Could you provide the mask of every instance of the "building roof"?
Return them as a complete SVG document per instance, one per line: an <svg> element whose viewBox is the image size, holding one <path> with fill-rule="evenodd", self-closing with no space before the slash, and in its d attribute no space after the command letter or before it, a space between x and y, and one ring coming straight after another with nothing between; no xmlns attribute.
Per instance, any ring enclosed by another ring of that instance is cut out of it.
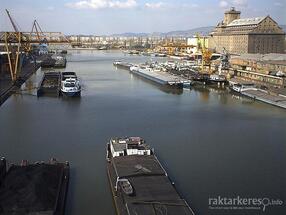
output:
<svg viewBox="0 0 286 215"><path fill-rule="evenodd" d="M232 22L227 25L227 26L231 27L232 26L236 26L251 25L256 25L260 23L260 22L266 18L265 16L263 17L247 18L233 20Z"/></svg>
<svg viewBox="0 0 286 215"><path fill-rule="evenodd" d="M263 61L286 61L286 54L272 53L268 54L242 54L239 56L232 56L232 59L239 59L246 60Z"/></svg>

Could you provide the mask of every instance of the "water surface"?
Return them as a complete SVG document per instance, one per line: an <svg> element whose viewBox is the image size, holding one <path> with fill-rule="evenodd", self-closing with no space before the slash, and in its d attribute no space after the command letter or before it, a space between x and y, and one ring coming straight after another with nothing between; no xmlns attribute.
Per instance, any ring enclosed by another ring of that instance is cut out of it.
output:
<svg viewBox="0 0 286 215"><path fill-rule="evenodd" d="M45 160L54 157L62 161L68 160L71 164L71 175L66 214L75 215L114 214L111 195L106 175L105 158L105 144L111 136L143 136L155 151L179 190L197 214L242 214L242 211L216 210L208 210L208 198L217 196L234 197L238 195L244 197L263 197L285 199L286 187L285 157L286 147L286 111L266 104L239 97L221 89L203 87L190 90L174 91L160 87L131 74L125 70L115 69L112 64L113 60L124 59L133 62L143 62L151 59L138 56L126 56L120 52L102 51L73 51L68 56L69 61L66 70L77 72L84 86L81 99L69 99L42 97L38 99L32 89L40 79L43 71L40 71L30 79L27 85L30 89L8 99L0 108L0 155L6 157L10 163L27 159L32 161ZM268 207L264 214L286 215L285 207ZM243 214L257 215L263 212L250 209Z"/></svg>

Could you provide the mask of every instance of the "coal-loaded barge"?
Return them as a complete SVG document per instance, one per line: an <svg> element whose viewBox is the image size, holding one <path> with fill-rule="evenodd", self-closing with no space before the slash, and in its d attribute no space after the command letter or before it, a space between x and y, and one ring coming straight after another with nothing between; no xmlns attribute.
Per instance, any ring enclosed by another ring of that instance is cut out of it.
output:
<svg viewBox="0 0 286 215"><path fill-rule="evenodd" d="M79 81L75 72L45 72L37 90L37 95L38 97L43 96L54 96L59 97L60 95L70 97L80 97L81 95L81 86Z"/></svg>
<svg viewBox="0 0 286 215"><path fill-rule="evenodd" d="M138 66L134 65L136 66L131 66L130 69L131 73L133 73L144 78L152 81L161 85L169 86L174 87L181 88L186 87L190 87L191 82L188 80L179 76L177 76L170 74L166 72L163 72L158 69L152 68L145 66Z"/></svg>
<svg viewBox="0 0 286 215"><path fill-rule="evenodd" d="M61 73L59 72L45 72L41 81L39 87L37 91L37 97L45 95L48 96L60 96L61 78Z"/></svg>
<svg viewBox="0 0 286 215"><path fill-rule="evenodd" d="M0 159L0 214L18 214L57 215L64 215L65 211L65 205L68 188L69 178L69 163L58 163L55 159L51 159L49 163L37 162L33 164L29 164L28 160L23 160L20 165L11 165L8 166L5 158Z"/></svg>
<svg viewBox="0 0 286 215"><path fill-rule="evenodd" d="M107 171L110 185L116 209L117 215L154 215L158 214L181 215L194 215L194 213L185 200L180 196L165 170L155 155L153 150L145 142L141 137L130 137L128 138L112 138L107 145Z"/></svg>

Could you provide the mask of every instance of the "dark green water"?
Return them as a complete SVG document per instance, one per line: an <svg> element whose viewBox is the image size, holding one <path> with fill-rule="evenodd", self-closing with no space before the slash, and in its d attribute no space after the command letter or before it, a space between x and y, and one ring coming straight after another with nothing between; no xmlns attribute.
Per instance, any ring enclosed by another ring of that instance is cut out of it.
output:
<svg viewBox="0 0 286 215"><path fill-rule="evenodd" d="M286 111L269 105L238 97L225 90L207 88L179 91L166 90L129 73L128 71L115 69L112 64L114 60L124 58L132 62L146 61L147 58L138 56L125 56L119 52L75 51L68 55L69 61L66 70L77 72L83 83L82 99L62 99L45 97L37 99L34 92L24 91L22 95L13 96L0 107L0 156L5 156L9 162L20 162L23 158L31 161L44 160L54 157L62 161L68 160L71 164L71 175L66 214L75 215L113 215L114 211L109 186L107 182L105 163L105 144L111 136L143 136L155 151L179 190L197 214L203 215L212 214L261 214L286 215L285 206L268 206L265 212L254 210L208 210L209 197L223 196L228 197L264 197L285 200L286 190ZM29 80L31 85L40 79L42 71Z"/></svg>

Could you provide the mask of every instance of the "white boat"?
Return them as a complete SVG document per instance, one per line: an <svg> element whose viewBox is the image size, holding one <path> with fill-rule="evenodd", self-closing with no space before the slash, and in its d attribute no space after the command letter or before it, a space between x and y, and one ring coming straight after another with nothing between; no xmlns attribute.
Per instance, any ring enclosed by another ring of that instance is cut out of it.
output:
<svg viewBox="0 0 286 215"><path fill-rule="evenodd" d="M254 84L250 83L248 84L234 84L230 86L230 90L231 89L236 92L240 93L245 91L248 90L257 90L257 89Z"/></svg>
<svg viewBox="0 0 286 215"><path fill-rule="evenodd" d="M226 82L227 81L225 76L223 75L212 74L214 75L210 75L210 81L213 82Z"/></svg>
<svg viewBox="0 0 286 215"><path fill-rule="evenodd" d="M62 72L61 90L62 95L66 96L71 97L81 96L81 86L79 81L77 77L75 72Z"/></svg>

